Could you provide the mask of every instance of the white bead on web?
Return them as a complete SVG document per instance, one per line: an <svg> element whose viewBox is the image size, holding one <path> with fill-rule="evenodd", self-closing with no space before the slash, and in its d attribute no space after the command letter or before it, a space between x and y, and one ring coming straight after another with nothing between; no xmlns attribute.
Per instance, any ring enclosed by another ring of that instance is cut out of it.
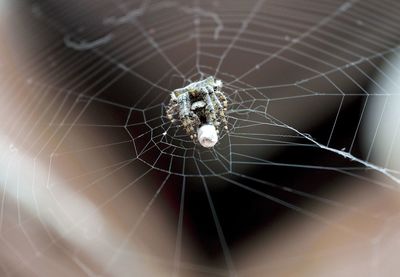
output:
<svg viewBox="0 0 400 277"><path fill-rule="evenodd" d="M218 141L218 135L216 129L213 125L207 124L203 124L198 130L198 140L203 147L209 148L214 146Z"/></svg>
<svg viewBox="0 0 400 277"><path fill-rule="evenodd" d="M171 98L167 110L167 117L173 122L177 121L175 118L176 114L186 132L194 142L197 140L203 147L210 148L214 146L219 141L219 134L222 127L227 131L228 130L227 121L225 113L227 109L227 98L221 90L222 86L222 81L211 76L206 79L194 82L182 88L176 89L171 93Z"/></svg>

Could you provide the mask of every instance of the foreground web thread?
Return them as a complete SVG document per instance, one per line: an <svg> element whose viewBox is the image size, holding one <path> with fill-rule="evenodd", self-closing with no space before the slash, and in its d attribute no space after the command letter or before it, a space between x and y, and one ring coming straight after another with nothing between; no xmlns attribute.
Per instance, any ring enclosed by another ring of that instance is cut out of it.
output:
<svg viewBox="0 0 400 277"><path fill-rule="evenodd" d="M302 137L306 139L314 144L320 148L334 153L356 162L361 164L368 168L375 170L383 174L388 177L399 185L400 185L400 178L397 177L389 172L388 172L387 168L384 168L376 165L367 161L362 160L354 156L350 153L342 150L335 149L325 145L318 142L309 135L307 134L302 133L296 129L286 124L281 122L275 118L269 115L268 117L269 117L280 124L282 124L284 127L289 129L293 131Z"/></svg>

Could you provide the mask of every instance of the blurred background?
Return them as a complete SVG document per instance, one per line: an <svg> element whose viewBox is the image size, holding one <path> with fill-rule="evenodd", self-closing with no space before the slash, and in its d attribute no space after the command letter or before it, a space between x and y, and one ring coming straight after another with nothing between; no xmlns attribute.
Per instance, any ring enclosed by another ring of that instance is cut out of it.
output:
<svg viewBox="0 0 400 277"><path fill-rule="evenodd" d="M400 267L396 258L400 253L400 93L400 3L393 0L338 1L279 0L101 1L80 0L58 1L0 0L0 197L0 276L382 276L400 276ZM189 139L177 123L172 125L164 114L171 91L211 75L223 81L223 90L229 100L229 132L222 133L218 144L212 149L203 148Z"/></svg>

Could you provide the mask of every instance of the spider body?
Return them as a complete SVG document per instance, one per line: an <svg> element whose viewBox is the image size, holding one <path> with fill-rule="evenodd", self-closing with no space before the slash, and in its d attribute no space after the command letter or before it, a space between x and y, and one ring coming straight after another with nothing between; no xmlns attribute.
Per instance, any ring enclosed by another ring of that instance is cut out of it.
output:
<svg viewBox="0 0 400 277"><path fill-rule="evenodd" d="M175 115L178 115L183 127L186 132L194 141L197 139L203 147L213 147L218 140L218 135L222 125L226 131L228 128L225 113L227 109L227 99L221 90L222 86L221 80L217 80L211 76L206 79L194 82L182 88L176 89L172 92L170 102L167 108L167 117L173 122L175 122Z"/></svg>

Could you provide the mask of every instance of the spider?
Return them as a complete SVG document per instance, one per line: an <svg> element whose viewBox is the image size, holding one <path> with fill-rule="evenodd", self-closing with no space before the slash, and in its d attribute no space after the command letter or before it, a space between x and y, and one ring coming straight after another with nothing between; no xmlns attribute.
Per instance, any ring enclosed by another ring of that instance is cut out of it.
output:
<svg viewBox="0 0 400 277"><path fill-rule="evenodd" d="M167 110L167 118L173 122L177 120L173 117L178 114L181 123L186 132L194 142L198 140L202 147L211 148L218 142L221 124L226 131L228 130L227 121L225 113L228 105L227 98L221 90L222 86L222 81L210 76L205 79L191 83L185 87L176 89L171 94L171 98Z"/></svg>

